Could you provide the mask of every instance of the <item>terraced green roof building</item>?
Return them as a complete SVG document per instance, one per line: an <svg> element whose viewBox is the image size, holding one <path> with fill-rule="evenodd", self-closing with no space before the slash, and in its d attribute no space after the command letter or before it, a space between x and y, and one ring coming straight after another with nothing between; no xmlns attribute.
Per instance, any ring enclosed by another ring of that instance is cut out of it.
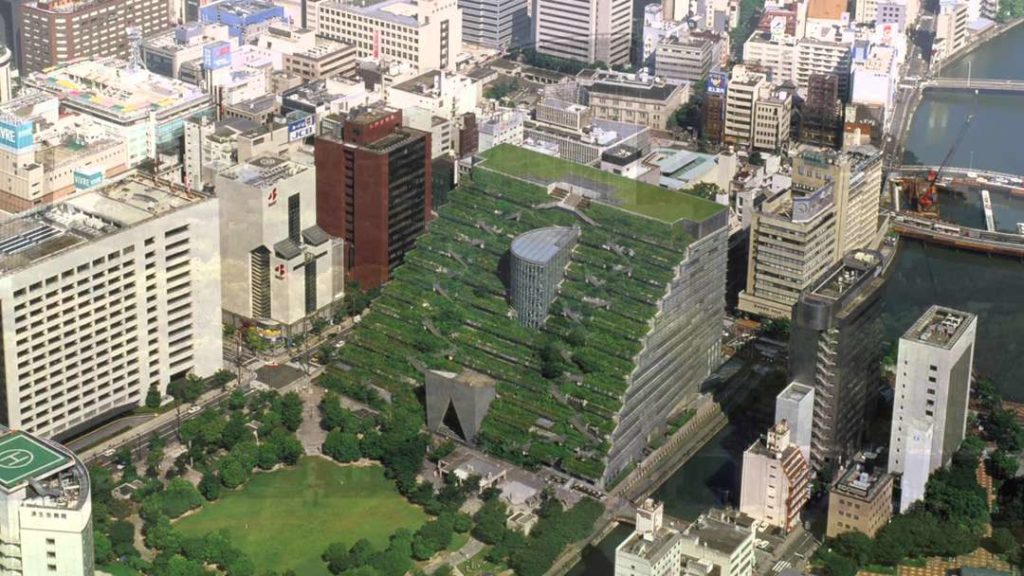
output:
<svg viewBox="0 0 1024 576"><path fill-rule="evenodd" d="M665 429L667 418L694 400L699 385L720 362L720 340L725 294L727 219L725 207L682 193L652 186L504 144L489 150L444 206L341 350L343 368L334 374L351 382L391 388L422 385L426 370L458 372L466 367L496 380L497 394L475 440L485 451L526 466L549 465L604 486L641 458L645 447ZM512 241L527 231L551 227L579 228L563 278L539 329L518 323L509 298Z"/></svg>

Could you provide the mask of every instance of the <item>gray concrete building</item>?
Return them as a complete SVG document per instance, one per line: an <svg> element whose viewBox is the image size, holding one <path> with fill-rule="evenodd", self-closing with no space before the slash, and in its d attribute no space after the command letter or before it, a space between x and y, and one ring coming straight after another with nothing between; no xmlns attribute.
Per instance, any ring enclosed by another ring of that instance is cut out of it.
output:
<svg viewBox="0 0 1024 576"><path fill-rule="evenodd" d="M717 66L721 56L721 44L707 35L691 35L682 36L671 36L658 43L655 54L655 67L656 75L666 79L671 82L699 82L704 80L713 67Z"/></svg>
<svg viewBox="0 0 1024 576"><path fill-rule="evenodd" d="M532 26L528 0L459 0L458 7L462 10L463 42L491 49L502 50L524 46L531 42Z"/></svg>
<svg viewBox="0 0 1024 576"><path fill-rule="evenodd" d="M496 382L491 377L464 368L459 374L431 369L425 373L425 391L428 429L436 433L444 424L470 443L474 442L491 402L496 398ZM450 412L455 419L449 417Z"/></svg>
<svg viewBox="0 0 1024 576"><path fill-rule="evenodd" d="M814 387L814 420L811 449L811 465L817 470L845 462L859 450L864 431L869 398L880 379L880 362L882 357L881 292L885 279L881 274L882 266L881 254L874 251L856 250L846 254L842 261L831 267L801 294L792 316L790 348L790 378Z"/></svg>
<svg viewBox="0 0 1024 576"><path fill-rule="evenodd" d="M931 472L948 464L965 436L977 322L975 314L933 305L900 337L896 369L896 384L889 453L889 472L902 475L900 512L924 496L924 489Z"/></svg>
<svg viewBox="0 0 1024 576"><path fill-rule="evenodd" d="M548 314L548 309L557 294L558 287L564 277L571 253L577 242L580 232L578 227L559 227L538 228L515 237L511 244L511 267L510 298L520 324L534 328L542 326Z"/></svg>

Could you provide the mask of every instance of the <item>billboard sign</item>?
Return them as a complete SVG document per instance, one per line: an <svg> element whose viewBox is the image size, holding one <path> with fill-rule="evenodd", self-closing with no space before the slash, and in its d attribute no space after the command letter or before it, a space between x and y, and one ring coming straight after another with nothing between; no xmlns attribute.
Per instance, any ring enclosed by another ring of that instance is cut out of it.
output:
<svg viewBox="0 0 1024 576"><path fill-rule="evenodd" d="M34 141L33 134L33 123L29 121L14 124L4 121L0 121L0 145L9 150L19 151L32 146Z"/></svg>
<svg viewBox="0 0 1024 576"><path fill-rule="evenodd" d="M288 141L291 142L305 138L313 135L315 130L315 115L306 113L300 117L288 119Z"/></svg>
<svg viewBox="0 0 1024 576"><path fill-rule="evenodd" d="M793 198L793 212L792 221L795 223L801 223L809 221L818 215L825 209L833 204L833 185L831 182L824 185L814 192L810 194Z"/></svg>
<svg viewBox="0 0 1024 576"><path fill-rule="evenodd" d="M709 73L706 89L708 94L721 95L726 93L728 81L728 77L727 73L720 71L713 71Z"/></svg>
<svg viewBox="0 0 1024 576"><path fill-rule="evenodd" d="M74 186L76 190L85 190L98 185L103 181L103 170L75 170L73 174Z"/></svg>
<svg viewBox="0 0 1024 576"><path fill-rule="evenodd" d="M203 65L206 70L213 70L225 67L231 65L231 44L226 41L218 41L205 46L203 50Z"/></svg>

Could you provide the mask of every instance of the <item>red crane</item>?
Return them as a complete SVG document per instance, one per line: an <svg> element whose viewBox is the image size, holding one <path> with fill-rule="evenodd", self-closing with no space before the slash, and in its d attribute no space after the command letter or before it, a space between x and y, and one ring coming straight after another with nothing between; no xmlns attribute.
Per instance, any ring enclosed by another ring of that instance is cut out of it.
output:
<svg viewBox="0 0 1024 576"><path fill-rule="evenodd" d="M974 113L969 113L961 127L959 132L941 163L936 169L929 170L926 191L917 198L919 211L929 211L937 200L937 196L936 183L943 172L965 136L968 129L974 118Z"/></svg>

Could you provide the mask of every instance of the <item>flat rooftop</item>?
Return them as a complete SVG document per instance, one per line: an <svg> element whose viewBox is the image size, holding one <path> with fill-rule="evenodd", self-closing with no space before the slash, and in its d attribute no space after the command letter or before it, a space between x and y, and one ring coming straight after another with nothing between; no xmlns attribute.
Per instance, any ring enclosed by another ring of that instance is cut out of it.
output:
<svg viewBox="0 0 1024 576"><path fill-rule="evenodd" d="M60 96L64 105L97 113L123 121L132 121L146 119L150 113L167 114L180 107L209 104L209 96L197 86L152 73L144 69L129 71L124 61L111 58L103 58L95 60L84 60L47 71L33 73L25 78L26 84Z"/></svg>
<svg viewBox="0 0 1024 576"><path fill-rule="evenodd" d="M793 381L776 397L779 399L790 402L799 402L813 392L813 388L805 384L799 382Z"/></svg>
<svg viewBox="0 0 1024 576"><path fill-rule="evenodd" d="M696 537L701 544L720 552L730 555L748 539L754 537L751 529L725 517L724 513L719 511L716 515L711 513L716 511L711 511L702 515L686 529L685 536Z"/></svg>
<svg viewBox="0 0 1024 576"><path fill-rule="evenodd" d="M404 26L417 27L419 23L417 17L419 11L417 5L410 0L385 0L380 2L363 6L336 1L325 3L327 7L337 10L357 14L364 17L383 21Z"/></svg>
<svg viewBox="0 0 1024 576"><path fill-rule="evenodd" d="M101 238L199 200L204 197L189 198L173 190L167 185L136 177L120 181L81 194L59 203L18 214L0 224L0 273L8 273L31 265L63 251Z"/></svg>
<svg viewBox="0 0 1024 576"><path fill-rule="evenodd" d="M226 12L243 18L264 12L273 10L278 8L278 5L266 0L222 0L203 6L203 12L210 11L215 11Z"/></svg>
<svg viewBox="0 0 1024 576"><path fill-rule="evenodd" d="M682 537L681 533L677 530L662 526L653 536L653 540L646 540L636 530L624 541L620 544L616 551L624 553L647 560L651 564L657 564L658 560L671 551Z"/></svg>
<svg viewBox="0 0 1024 576"><path fill-rule="evenodd" d="M975 320L975 315L950 308L933 305L904 334L903 339L914 341L944 349L951 349L972 324Z"/></svg>
<svg viewBox="0 0 1024 576"><path fill-rule="evenodd" d="M864 278L876 276L882 260L881 254L875 251L867 250L856 250L844 256L843 260L820 277L817 283L812 286L809 292L813 295L831 300L837 300L846 294Z"/></svg>
<svg viewBox="0 0 1024 576"><path fill-rule="evenodd" d="M24 482L43 477L72 464L72 459L31 436L17 431L9 431L0 437L0 486L6 491L10 491Z"/></svg>
<svg viewBox="0 0 1024 576"><path fill-rule="evenodd" d="M266 155L256 157L220 172L220 176L230 180L234 180L254 187L263 188L272 186L278 182L308 170L308 166L293 161L288 159L275 156Z"/></svg>
<svg viewBox="0 0 1024 576"><path fill-rule="evenodd" d="M843 471L831 488L831 492L837 493L864 501L872 501L882 488L892 481L892 477L885 471L883 466L868 467L860 463L856 463Z"/></svg>
<svg viewBox="0 0 1024 576"><path fill-rule="evenodd" d="M622 177L614 174L503 143L482 153L485 160L481 167L545 186L558 182L566 182L597 193L595 201L669 224L682 220L702 221L724 210L724 206L681 192L673 191Z"/></svg>

